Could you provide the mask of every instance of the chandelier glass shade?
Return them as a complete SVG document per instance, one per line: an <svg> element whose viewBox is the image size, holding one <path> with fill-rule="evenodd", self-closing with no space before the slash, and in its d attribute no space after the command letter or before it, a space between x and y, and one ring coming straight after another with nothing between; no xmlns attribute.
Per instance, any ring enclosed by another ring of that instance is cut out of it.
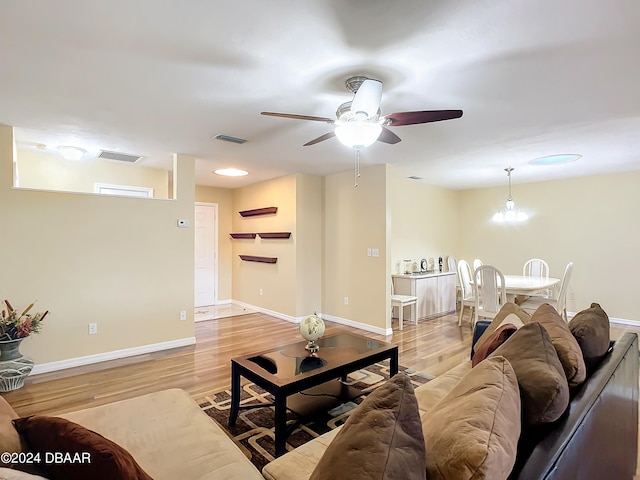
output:
<svg viewBox="0 0 640 480"><path fill-rule="evenodd" d="M377 140L382 130L382 126L380 124L363 121L351 121L340 124L336 121L335 133L340 142L347 146L358 150L369 146Z"/></svg>
<svg viewBox="0 0 640 480"><path fill-rule="evenodd" d="M515 203L511 194L511 172L515 169L509 167L504 169L507 172L509 189L508 197L504 208L495 213L492 220L497 223L511 223L522 222L528 220L528 215L516 208Z"/></svg>

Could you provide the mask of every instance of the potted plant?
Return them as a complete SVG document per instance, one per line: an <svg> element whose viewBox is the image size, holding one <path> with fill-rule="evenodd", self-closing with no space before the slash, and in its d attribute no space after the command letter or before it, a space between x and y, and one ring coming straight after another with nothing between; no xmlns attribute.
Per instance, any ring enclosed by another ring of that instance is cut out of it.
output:
<svg viewBox="0 0 640 480"><path fill-rule="evenodd" d="M48 314L48 311L31 314L35 302L31 304L20 313L11 304L8 300L3 300L4 305L0 313L0 391L6 392L22 387L25 379L33 368L34 363L31 359L22 355L19 350L20 343L33 333L38 333L41 327L41 323Z"/></svg>

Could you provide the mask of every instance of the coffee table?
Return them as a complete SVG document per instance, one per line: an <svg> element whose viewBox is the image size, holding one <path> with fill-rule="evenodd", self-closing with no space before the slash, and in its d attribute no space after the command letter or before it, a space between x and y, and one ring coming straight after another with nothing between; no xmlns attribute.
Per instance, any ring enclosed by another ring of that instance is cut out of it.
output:
<svg viewBox="0 0 640 480"><path fill-rule="evenodd" d="M286 440L287 436L286 415L287 409L301 417L308 416L313 410L317 411L322 408L329 409L328 402L335 404L352 399L362 394L356 389L344 383L348 374L386 359L390 360L390 377L398 372L398 346L349 333L340 333L322 338L315 342L321 347L316 355L310 355L305 348L305 341L279 347L250 355L232 358L231 363L231 403L229 426L234 426L240 409L262 407L273 405L275 409L275 453L278 457L286 452ZM248 379L274 396L273 404L260 404L240 405L240 393L241 377Z"/></svg>

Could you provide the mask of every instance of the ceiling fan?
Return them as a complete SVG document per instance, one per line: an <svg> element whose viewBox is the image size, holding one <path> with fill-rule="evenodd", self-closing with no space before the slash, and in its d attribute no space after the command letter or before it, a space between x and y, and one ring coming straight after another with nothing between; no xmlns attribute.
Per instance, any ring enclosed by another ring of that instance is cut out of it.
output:
<svg viewBox="0 0 640 480"><path fill-rule="evenodd" d="M354 94L353 99L344 103L338 107L335 120L330 118L293 114L270 112L261 112L262 115L323 122L335 126L333 130L304 144L304 146L313 145L336 136L344 144L359 150L372 144L377 140L389 144L395 144L401 141L399 137L386 127L392 127L427 123L459 118L463 114L462 110L444 110L399 112L381 116L380 107L382 92L382 82L362 76L355 76L347 79L345 83L347 90Z"/></svg>

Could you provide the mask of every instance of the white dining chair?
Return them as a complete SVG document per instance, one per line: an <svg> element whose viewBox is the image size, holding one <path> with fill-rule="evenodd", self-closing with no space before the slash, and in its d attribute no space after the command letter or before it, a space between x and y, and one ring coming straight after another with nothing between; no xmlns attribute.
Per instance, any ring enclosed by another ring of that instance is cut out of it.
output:
<svg viewBox="0 0 640 480"><path fill-rule="evenodd" d="M545 260L537 258L533 258L526 261L523 266L523 276L537 277L542 278L549 279L549 265ZM550 298L552 295L552 291L548 289L544 289L531 295L534 296L538 296L546 298Z"/></svg>
<svg viewBox="0 0 640 480"><path fill-rule="evenodd" d="M569 262L566 267L561 282L557 298L531 297L518 305L526 311L531 314L542 304L547 303L553 306L566 322L568 322L568 318L566 308L566 297L568 288L571 278L573 266L573 262Z"/></svg>
<svg viewBox="0 0 640 480"><path fill-rule="evenodd" d="M473 262L473 268L474 272L478 267L483 265L483 263L479 258L475 258Z"/></svg>
<svg viewBox="0 0 640 480"><path fill-rule="evenodd" d="M396 307L398 308L398 312L399 330L403 330L404 316L404 309L407 305L411 307L410 314L410 320L417 324L416 312L417 306L417 296L404 295L398 295L394 294L393 280L391 283L391 293L392 315L393 319L393 308Z"/></svg>
<svg viewBox="0 0 640 480"><path fill-rule="evenodd" d="M523 276L529 276L536 277L549 278L549 266L546 261L538 258L534 258L527 260L523 266Z"/></svg>
<svg viewBox="0 0 640 480"><path fill-rule="evenodd" d="M504 276L500 270L494 266L490 265L480 265L474 272L474 278L475 313L473 327L480 318L488 318L493 319L507 300L505 286L505 281Z"/></svg>
<svg viewBox="0 0 640 480"><path fill-rule="evenodd" d="M448 256L447 259L447 265L448 271L457 271L457 262L454 256Z"/></svg>
<svg viewBox="0 0 640 480"><path fill-rule="evenodd" d="M458 326L461 326L465 307L471 307L471 319L472 321L475 305L475 299L473 291L472 276L471 269L469 263L464 260L460 260L457 265L459 282L461 291L460 298L460 309Z"/></svg>

